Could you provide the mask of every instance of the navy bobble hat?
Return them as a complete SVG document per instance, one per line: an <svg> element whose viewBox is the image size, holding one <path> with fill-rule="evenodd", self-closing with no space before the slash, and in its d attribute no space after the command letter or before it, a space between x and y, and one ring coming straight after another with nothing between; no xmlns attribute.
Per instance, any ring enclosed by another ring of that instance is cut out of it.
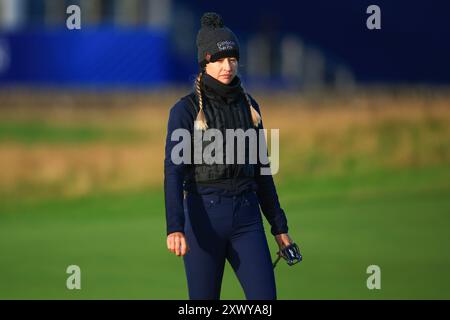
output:
<svg viewBox="0 0 450 320"><path fill-rule="evenodd" d="M196 41L198 50L198 64L203 68L207 63L216 61L221 58L228 57L234 57L239 60L239 46L238 39L232 31L224 25L222 18L217 13L209 12L203 15L201 19L201 27L197 35Z"/></svg>

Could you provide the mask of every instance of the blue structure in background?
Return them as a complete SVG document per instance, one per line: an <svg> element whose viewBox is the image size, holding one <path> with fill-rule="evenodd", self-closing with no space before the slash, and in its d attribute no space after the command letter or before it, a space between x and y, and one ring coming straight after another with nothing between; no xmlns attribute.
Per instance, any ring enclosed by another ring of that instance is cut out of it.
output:
<svg viewBox="0 0 450 320"><path fill-rule="evenodd" d="M237 33L244 34L255 32L264 32L274 39L274 44L282 36L289 33L298 35L306 42L314 45L326 54L330 54L346 64L353 72L357 82L450 84L450 0L355 0L335 1L331 0L299 1L286 1L260 0L256 3L250 1L228 0L226 5L220 2L213 2L186 0L197 8L198 13L217 10ZM366 12L368 5L378 5L381 10L381 30L367 30L366 19L370 16Z"/></svg>
<svg viewBox="0 0 450 320"><path fill-rule="evenodd" d="M77 31L60 30L34 31L25 31L11 34L1 37L4 46L8 46L9 56L9 67L0 76L0 82L29 84L36 83L43 83L53 85L79 84L100 86L117 85L121 86L134 85L158 85L170 82L173 78L170 71L171 62L172 58L169 51L169 41L166 33L147 29L132 30L105 28Z"/></svg>
<svg viewBox="0 0 450 320"><path fill-rule="evenodd" d="M194 24L195 28L189 36L183 35L192 45L192 50L181 52L174 44L174 25L179 23L178 28L185 28L186 24L174 16L166 28L153 28L148 25L122 27L113 25L108 19L97 25L70 31L62 25L55 28L45 28L39 20L42 14L37 4L44 1L31 1L31 24L26 28L0 34L0 85L11 84L34 84L65 85L153 87L173 83L187 83L190 77L197 72L195 44L195 33L198 29L201 14L206 11L217 11L223 16L225 23L237 33L241 42L243 60L247 59L245 42L253 34L265 34L272 48L278 49L281 40L285 35L292 34L298 37L306 44L318 49L327 58L327 63L345 65L358 83L450 84L450 2L441 0L430 1L420 0L373 1L365 0L334 1L328 0L276 2L272 0L261 0L257 3L237 0L229 0L225 6L222 2L205 2L194 0L172 0L174 7L189 11L195 18ZM381 7L382 30L368 30L365 26L367 17L366 8L373 3ZM275 71L268 80L284 84Z"/></svg>

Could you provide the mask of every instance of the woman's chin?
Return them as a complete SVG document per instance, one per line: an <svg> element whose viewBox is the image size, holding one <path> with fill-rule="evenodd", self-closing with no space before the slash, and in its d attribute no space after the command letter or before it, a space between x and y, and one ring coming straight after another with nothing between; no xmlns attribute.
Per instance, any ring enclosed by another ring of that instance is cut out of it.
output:
<svg viewBox="0 0 450 320"><path fill-rule="evenodd" d="M229 76L231 77L227 77L221 76L223 77L219 77L219 81L226 85L230 84L232 82L233 78L234 77Z"/></svg>

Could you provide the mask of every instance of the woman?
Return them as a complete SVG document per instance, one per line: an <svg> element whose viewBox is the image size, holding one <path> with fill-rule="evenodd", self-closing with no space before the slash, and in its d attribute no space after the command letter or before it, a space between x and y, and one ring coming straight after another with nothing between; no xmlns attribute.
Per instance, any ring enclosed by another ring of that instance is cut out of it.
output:
<svg viewBox="0 0 450 320"><path fill-rule="evenodd" d="M276 299L275 279L259 206L272 227L271 231L280 249L292 243L288 233L286 216L279 203L272 176L260 174L262 165L259 161L255 164L249 164L248 152L245 153L245 163L198 163L193 161L181 163L172 160L174 148L180 141L172 141L172 133L177 129L186 129L193 135L196 130L202 132L212 129L221 130L225 146L225 129L263 129L258 105L243 89L238 75L239 47L237 38L231 30L224 26L221 17L214 13L205 13L201 20L201 28L197 34L198 62L201 70L195 81L194 92L178 101L170 111L165 153L165 196L167 227L167 248L178 256L183 256L188 285L190 299L219 299L225 260L229 261L243 288L247 299ZM252 147L246 140L245 151ZM227 151L226 146L222 151L225 160Z"/></svg>

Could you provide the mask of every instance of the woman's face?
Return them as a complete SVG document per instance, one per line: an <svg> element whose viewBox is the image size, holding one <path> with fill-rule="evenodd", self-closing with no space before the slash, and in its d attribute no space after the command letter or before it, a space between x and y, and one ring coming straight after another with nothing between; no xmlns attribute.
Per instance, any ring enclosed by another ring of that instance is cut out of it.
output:
<svg viewBox="0 0 450 320"><path fill-rule="evenodd" d="M237 73L238 66L238 62L236 58L232 57L225 57L227 58L222 58L214 62L209 62L211 63L206 64L206 73L217 80L225 84L229 84L233 80Z"/></svg>

